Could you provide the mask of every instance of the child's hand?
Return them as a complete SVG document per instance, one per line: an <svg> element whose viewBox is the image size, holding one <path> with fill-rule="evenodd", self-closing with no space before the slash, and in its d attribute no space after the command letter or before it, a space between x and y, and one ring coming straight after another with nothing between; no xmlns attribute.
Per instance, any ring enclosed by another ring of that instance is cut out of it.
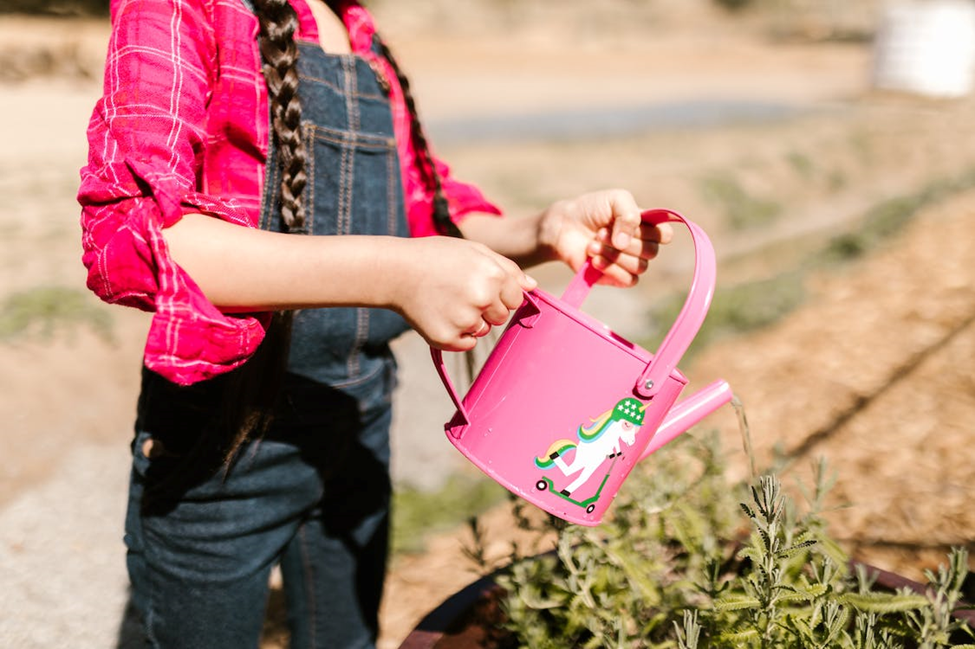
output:
<svg viewBox="0 0 975 649"><path fill-rule="evenodd" d="M646 271L649 261L657 255L659 245L669 243L674 235L670 224L652 225L641 222L641 212L631 194L624 190L607 190L583 195L575 199L556 202L543 214L539 230L541 241L553 251L554 256L568 264L574 271L579 269L587 257L591 257L593 265L605 274L599 282L620 286L632 286L638 281L639 275Z"/></svg>
<svg viewBox="0 0 975 649"><path fill-rule="evenodd" d="M493 326L505 325L511 312L523 303L523 292L533 290L538 283L523 272L514 262L477 242L447 237L426 237L408 240L410 257L397 266L400 270L393 279L392 308L402 314L430 345L448 351L465 351L473 348L478 338L487 334Z"/></svg>

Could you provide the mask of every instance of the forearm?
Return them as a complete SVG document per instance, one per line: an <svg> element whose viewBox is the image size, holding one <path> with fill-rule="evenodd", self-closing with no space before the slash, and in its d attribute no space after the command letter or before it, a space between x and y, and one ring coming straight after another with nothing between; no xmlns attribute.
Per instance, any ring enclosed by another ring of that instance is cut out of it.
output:
<svg viewBox="0 0 975 649"><path fill-rule="evenodd" d="M226 312L340 306L391 307L390 279L402 275L400 266L407 255L403 247L408 241L392 237L366 236L333 237L292 235L247 228L200 214L190 214L163 232L172 257L197 284L212 303Z"/></svg>
<svg viewBox="0 0 975 649"><path fill-rule="evenodd" d="M484 244L496 252L514 261L524 268L558 258L551 244L554 235L548 231L544 212L533 216L498 218L492 215L470 214L461 221L459 227L465 238Z"/></svg>

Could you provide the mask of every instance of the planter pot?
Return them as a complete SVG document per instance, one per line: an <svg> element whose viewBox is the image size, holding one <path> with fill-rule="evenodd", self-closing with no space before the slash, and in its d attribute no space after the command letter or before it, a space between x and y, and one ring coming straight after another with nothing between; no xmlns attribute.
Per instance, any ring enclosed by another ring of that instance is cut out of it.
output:
<svg viewBox="0 0 975 649"><path fill-rule="evenodd" d="M499 601L503 591L490 575L476 581L451 596L425 617L404 640L398 649L482 649L502 646L495 627L503 620Z"/></svg>
<svg viewBox="0 0 975 649"><path fill-rule="evenodd" d="M476 581L451 596L425 617L400 645L399 649L502 649L514 645L506 642L505 634L496 630L496 626L504 619L499 603L503 592L490 575ZM876 579L875 583L885 590L893 591L903 587L923 595L927 587L923 584L858 561L850 561L850 568L862 566ZM956 610L955 617L966 621L971 628L975 629L975 611L963 603L967 610Z"/></svg>

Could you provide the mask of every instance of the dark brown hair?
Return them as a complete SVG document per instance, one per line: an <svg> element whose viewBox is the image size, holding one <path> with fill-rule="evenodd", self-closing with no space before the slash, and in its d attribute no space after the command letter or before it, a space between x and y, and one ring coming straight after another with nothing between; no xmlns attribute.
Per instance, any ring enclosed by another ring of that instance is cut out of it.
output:
<svg viewBox="0 0 975 649"><path fill-rule="evenodd" d="M287 0L254 0L256 13L260 24L259 46L263 61L262 69L268 88L272 131L280 162L281 181L278 189L283 222L288 231L300 231L304 225L304 209L302 196L307 180L305 167L306 155L301 132L301 107L298 95L298 73L297 69L298 51L293 37L298 25L298 16Z"/></svg>
<svg viewBox="0 0 975 649"><path fill-rule="evenodd" d="M403 73L391 51L382 39L377 39L383 56L391 65L397 76L411 120L411 140L418 157L419 164L428 188L433 193L433 217L436 228L442 234L458 237L462 236L456 224L451 220L447 201L444 195L441 180L427 140L417 113L415 101L413 97L408 79Z"/></svg>
<svg viewBox="0 0 975 649"><path fill-rule="evenodd" d="M306 156L301 130L301 107L298 95L297 49L294 38L298 25L297 14L287 0L253 0L260 28L259 46L263 62L263 73L267 83L272 132L279 159L281 181L277 189L281 207L281 215L286 231L296 233L306 232L303 191L307 183ZM225 457L230 461L248 438L262 435L271 423L278 394L286 371L293 312L283 311L274 314L264 340L253 357L231 375L225 395L224 415L232 437ZM436 228L441 234L460 237L461 233L451 219L440 177L419 119L409 83L385 43L378 39L381 52L396 73L411 120L411 140L423 178L433 196L433 217ZM329 0L328 5L335 11L338 3Z"/></svg>

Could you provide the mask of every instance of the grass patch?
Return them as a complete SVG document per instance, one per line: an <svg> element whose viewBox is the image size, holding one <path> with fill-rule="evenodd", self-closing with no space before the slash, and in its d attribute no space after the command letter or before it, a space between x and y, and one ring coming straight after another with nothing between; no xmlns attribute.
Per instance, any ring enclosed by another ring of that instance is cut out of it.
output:
<svg viewBox="0 0 975 649"><path fill-rule="evenodd" d="M879 203L867 211L857 228L832 238L825 248L812 262L814 266L827 266L859 258L902 230L913 218L919 210L952 194L975 187L975 167L952 179L937 181L915 194L893 198Z"/></svg>
<svg viewBox="0 0 975 649"><path fill-rule="evenodd" d="M730 174L714 172L700 179L700 189L706 200L719 207L724 213L730 227L735 230L743 230L756 228L774 221L782 212L782 205L776 202L752 196L743 188L738 180Z"/></svg>
<svg viewBox="0 0 975 649"><path fill-rule="evenodd" d="M832 192L837 192L847 187L848 185L848 180L846 174L842 171L838 169L829 172L827 178L827 187Z"/></svg>
<svg viewBox="0 0 975 649"><path fill-rule="evenodd" d="M787 154L786 159L789 164L803 179L808 180L812 178L815 172L814 163L806 154L800 152L794 151Z"/></svg>
<svg viewBox="0 0 975 649"><path fill-rule="evenodd" d="M717 285L707 317L685 354L684 359L691 359L694 354L717 340L757 330L775 323L802 304L806 297L804 273L797 271L789 271L771 278L725 286ZM682 308L686 294L669 296L653 309L653 321L659 323L659 330L653 332L649 340L639 343L647 349L655 350Z"/></svg>
<svg viewBox="0 0 975 649"><path fill-rule="evenodd" d="M869 210L862 223L856 230L838 235L832 238L824 249L812 262L818 266L829 266L858 258L875 248L884 240L900 231L920 208L929 201L922 195L915 195L887 200Z"/></svg>
<svg viewBox="0 0 975 649"><path fill-rule="evenodd" d="M716 288L708 316L685 357L689 359L695 353L716 340L750 332L772 325L800 306L806 298L805 281L810 272L836 268L861 258L903 230L921 209L953 194L975 187L975 167L954 178L937 181L916 193L883 201L868 210L853 229L830 238L824 245L796 259L792 265L773 277L726 286L719 284ZM660 325L639 345L655 350L683 306L687 294L681 293L665 298L651 309L652 320Z"/></svg>
<svg viewBox="0 0 975 649"><path fill-rule="evenodd" d="M0 341L8 342L18 339L40 339L48 342L59 332L73 333L78 327L85 327L107 342L113 340L112 320L109 313L93 300L87 291L61 286L42 286L7 296L0 305Z"/></svg>
<svg viewBox="0 0 975 649"><path fill-rule="evenodd" d="M508 491L493 481L481 475L465 474L455 474L449 477L445 485L439 490L432 492L409 488L396 490L393 496L392 517L392 554L422 552L427 537L436 532L451 529L508 498Z"/></svg>

